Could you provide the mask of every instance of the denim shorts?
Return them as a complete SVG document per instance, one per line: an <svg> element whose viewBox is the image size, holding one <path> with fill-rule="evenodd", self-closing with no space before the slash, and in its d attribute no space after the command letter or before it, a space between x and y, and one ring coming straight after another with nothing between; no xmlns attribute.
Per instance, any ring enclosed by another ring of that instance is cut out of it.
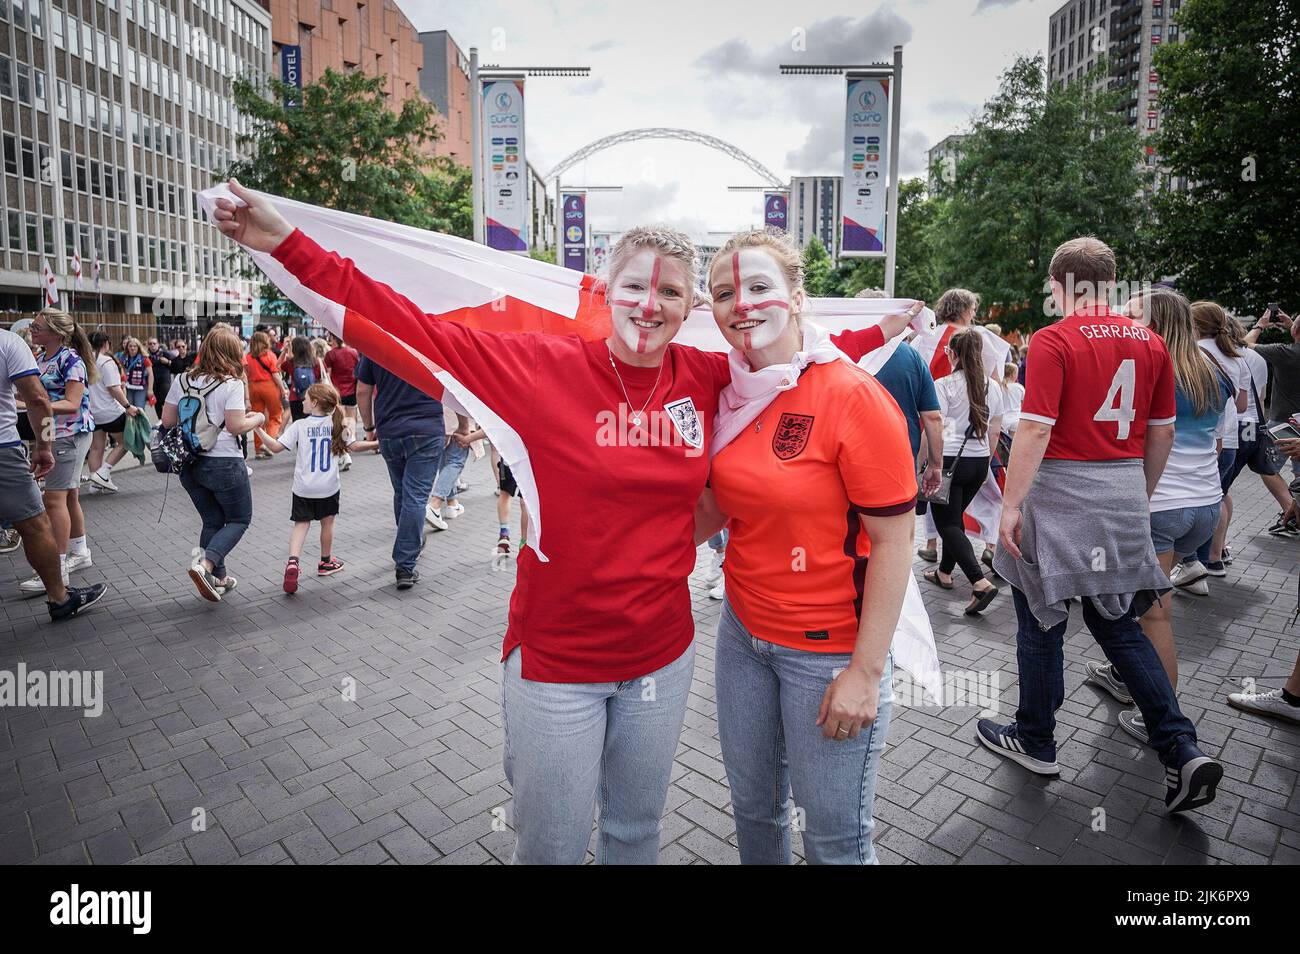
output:
<svg viewBox="0 0 1300 954"><path fill-rule="evenodd" d="M1152 539L1157 555L1173 551L1180 557L1194 554L1200 546L1211 538L1219 520L1221 503L1217 502L1213 504L1152 512L1150 517Z"/></svg>

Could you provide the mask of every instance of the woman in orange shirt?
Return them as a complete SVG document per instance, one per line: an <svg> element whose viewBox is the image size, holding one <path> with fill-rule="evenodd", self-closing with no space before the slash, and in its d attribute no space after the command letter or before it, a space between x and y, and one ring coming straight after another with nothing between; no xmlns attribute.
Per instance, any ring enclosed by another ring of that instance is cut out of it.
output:
<svg viewBox="0 0 1300 954"><path fill-rule="evenodd" d="M265 332L257 331L250 337L249 351L245 358L249 398L252 411L264 414L267 420L264 428L268 434L279 435L282 423L282 402L286 389L278 370L278 362L272 349L269 336ZM271 458L271 452L263 446L260 435L255 434L257 458Z"/></svg>
<svg viewBox="0 0 1300 954"><path fill-rule="evenodd" d="M725 598L717 638L715 670L720 742L731 791L742 863L790 863L790 794L803 813L804 849L809 863L874 864L872 805L878 760L884 746L892 700L890 648L910 573L916 479L906 423L888 391L831 345L824 329L798 319L804 296L800 253L788 237L759 230L734 237L715 256L709 273L715 320L730 345L732 383L723 391L714 437L711 478L697 512L697 543L729 521L730 537L725 565Z"/></svg>

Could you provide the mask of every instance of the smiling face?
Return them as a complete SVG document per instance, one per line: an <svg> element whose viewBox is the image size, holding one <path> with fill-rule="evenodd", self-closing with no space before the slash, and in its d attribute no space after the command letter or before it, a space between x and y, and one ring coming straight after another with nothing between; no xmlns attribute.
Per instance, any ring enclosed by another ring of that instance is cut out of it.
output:
<svg viewBox="0 0 1300 954"><path fill-rule="evenodd" d="M692 294L685 265L678 260L662 256L647 248L636 252L618 274L612 277L608 295L614 332L630 351L640 355L652 354L663 349L677 333L689 310Z"/></svg>
<svg viewBox="0 0 1300 954"><path fill-rule="evenodd" d="M48 317L38 315L29 326L29 330L33 343L48 354L54 353L62 344L62 338L51 328Z"/></svg>
<svg viewBox="0 0 1300 954"><path fill-rule="evenodd" d="M796 315L802 302L802 291L792 292L779 264L773 256L761 248L745 248L715 262L710 278L710 289L713 300L713 314L721 332L732 347L748 352L770 346L790 326L792 312Z"/></svg>

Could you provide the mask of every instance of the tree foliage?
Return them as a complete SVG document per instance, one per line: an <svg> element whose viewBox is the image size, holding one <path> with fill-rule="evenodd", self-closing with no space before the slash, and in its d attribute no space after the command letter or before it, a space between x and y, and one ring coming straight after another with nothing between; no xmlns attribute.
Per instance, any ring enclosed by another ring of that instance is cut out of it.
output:
<svg viewBox="0 0 1300 954"><path fill-rule="evenodd" d="M1300 276L1300 163L1294 143L1300 127L1300 5L1294 0L1186 0L1177 18L1184 41L1163 46L1154 60L1161 86L1162 127L1158 137L1158 151L1173 176L1185 177L1191 188L1183 191L1160 190L1155 200L1162 269L1178 278L1179 288L1190 296L1213 298L1228 307L1261 312L1269 301L1294 299Z"/></svg>
<svg viewBox="0 0 1300 954"><path fill-rule="evenodd" d="M1005 328L1037 327L1052 320L1043 310L1047 265L1056 246L1070 237L1092 234L1115 247L1120 261L1120 279L1135 282L1149 279L1143 245L1143 178L1138 135L1117 112L1113 94L1091 90L1089 80L1060 87L1046 85L1041 57L1021 57L1003 74L998 92L985 105L964 145L952 182L942 183L930 233L935 257L933 289L957 284L977 291Z"/></svg>

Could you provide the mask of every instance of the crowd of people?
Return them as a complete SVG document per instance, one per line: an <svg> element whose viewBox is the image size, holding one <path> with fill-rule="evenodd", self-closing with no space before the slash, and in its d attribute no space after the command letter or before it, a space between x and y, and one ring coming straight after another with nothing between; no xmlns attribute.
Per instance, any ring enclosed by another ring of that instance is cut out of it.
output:
<svg viewBox="0 0 1300 954"><path fill-rule="evenodd" d="M229 326L215 325L192 357L126 344L119 360L64 313L47 309L31 327L36 354L8 331L0 339L7 371L0 389L0 516L16 531L56 620L73 616L103 596L104 586L69 588L67 573L91 562L77 489L86 456L96 485L112 481L107 441L154 397L163 434L178 434L189 449L179 471L202 526L187 572L201 597L216 602L238 585L226 563L252 520L248 434L256 457L295 453L284 592L296 592L310 524L320 524L319 576L343 570L335 545L343 471L352 453L381 453L393 491L395 587L414 587L426 537L463 513L461 475L469 455L492 452L499 527L492 568L514 558L518 568L501 657L501 695L518 862L581 863L596 819L599 863L652 863L694 666L695 627L688 578L706 541L709 595L722 601L714 671L719 733L743 863L790 863L792 806L802 809L803 850L809 863L873 864L873 795L892 712L893 642L912 568L918 513L927 513L933 535L919 551L929 584L951 591L958 567L971 589L965 613L977 617L1008 589L1015 609L1019 702L1013 722L979 719L975 739L1034 774L1057 775L1055 713L1065 701L1063 637L1075 603L1105 658L1088 663L1089 679L1124 704L1117 723L1161 758L1171 814L1211 803L1224 772L1179 706L1172 592L1201 596L1229 562L1230 486L1246 468L1259 475L1283 509L1270 533L1300 536L1281 460L1300 456L1300 326L1291 345L1256 345L1261 330L1290 320L1275 308L1249 334L1219 306L1155 287L1114 309L1115 254L1095 238L1077 238L1057 248L1048 275L1059 319L1033 334L1018 353L975 324L978 296L952 288L935 304L940 326L924 351L905 342L920 301L871 327L832 335L807 318L800 252L790 237L769 230L737 234L705 266L688 237L668 228L633 228L612 248L604 288L612 328L607 339L489 332L435 317L290 226L267 200L231 185L244 204L218 200L215 220L229 238L273 257L306 288L366 316L462 383L484 407L473 416L450 394L429 395L343 342L257 330L246 345ZM595 447L591 422L623 405L631 433L648 429L647 409L690 406L699 443L634 439ZM521 507L520 547L511 548L509 506L522 480L486 441L485 415L517 433L545 520ZM1300 666L1281 689L1230 694L1235 707L1300 723ZM705 352L673 341L693 304L706 301L730 352ZM972 501L993 494L992 545L978 558L969 534ZM17 398L37 434L28 452L16 433ZM887 342L894 351L873 376L858 364Z"/></svg>

